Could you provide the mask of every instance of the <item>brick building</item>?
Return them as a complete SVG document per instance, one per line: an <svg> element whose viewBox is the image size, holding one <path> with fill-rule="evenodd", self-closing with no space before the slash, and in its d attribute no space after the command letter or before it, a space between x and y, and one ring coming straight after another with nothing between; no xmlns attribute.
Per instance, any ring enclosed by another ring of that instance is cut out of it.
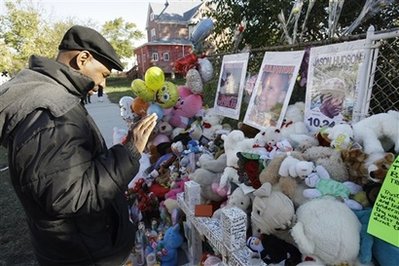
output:
<svg viewBox="0 0 399 266"><path fill-rule="evenodd" d="M173 70L173 65L174 61L192 52L192 44L189 39L190 31L194 25L194 21L200 12L202 4L198 1L180 1L178 2L171 2L166 4L158 3L149 3L147 15L146 32L147 30L147 43L140 46L135 49L135 53L137 62L139 75L144 76L145 71L152 66L156 66L161 67L166 75L174 75Z"/></svg>

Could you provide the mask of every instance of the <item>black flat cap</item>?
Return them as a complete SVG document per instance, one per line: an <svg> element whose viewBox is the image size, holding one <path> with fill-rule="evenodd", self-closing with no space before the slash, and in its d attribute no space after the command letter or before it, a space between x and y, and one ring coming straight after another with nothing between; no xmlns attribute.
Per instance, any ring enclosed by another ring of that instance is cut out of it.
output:
<svg viewBox="0 0 399 266"><path fill-rule="evenodd" d="M65 34L58 48L60 50L80 50L78 51L86 50L92 53L95 58L103 64L108 67L121 71L123 70L123 66L120 60L115 51L109 42L98 32L90 28L82 26L76 25L68 30Z"/></svg>

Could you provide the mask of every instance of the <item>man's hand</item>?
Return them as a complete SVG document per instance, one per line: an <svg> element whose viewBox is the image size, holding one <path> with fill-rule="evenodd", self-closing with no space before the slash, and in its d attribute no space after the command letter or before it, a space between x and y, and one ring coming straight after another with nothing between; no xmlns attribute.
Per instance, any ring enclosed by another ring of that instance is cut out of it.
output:
<svg viewBox="0 0 399 266"><path fill-rule="evenodd" d="M142 119L137 123L133 125L129 132L127 142L131 142L136 148L139 153L141 154L144 150L150 135L152 132L156 124L157 119L157 115L154 113L148 116L147 116Z"/></svg>

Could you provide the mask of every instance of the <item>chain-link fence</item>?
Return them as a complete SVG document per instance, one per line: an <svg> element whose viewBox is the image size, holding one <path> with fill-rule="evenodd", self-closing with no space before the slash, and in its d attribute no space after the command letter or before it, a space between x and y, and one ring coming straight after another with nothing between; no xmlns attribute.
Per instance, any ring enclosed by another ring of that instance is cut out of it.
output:
<svg viewBox="0 0 399 266"><path fill-rule="evenodd" d="M369 114L374 114L384 112L391 109L398 110L399 108L399 31L396 31L395 37L379 40L379 49L377 57L373 61L376 65L375 70L370 74L375 77L372 86L372 92L370 100Z"/></svg>
<svg viewBox="0 0 399 266"><path fill-rule="evenodd" d="M394 29L389 31L379 32L372 32L373 37L370 41L373 56L371 58L372 62L372 66L368 74L371 82L367 87L371 93L370 101L367 103L368 109L368 115L384 112L391 110L399 110L399 29ZM261 66L262 60L266 51L288 51L309 49L313 47L342 42L363 39L367 38L367 34L360 34L362 35L351 36L339 39L306 43L294 45L277 46L251 50L248 65L248 70L250 76L258 73ZM208 85L204 100L209 105L212 107L216 91L222 61L224 54L217 54L208 57L213 64L215 76L214 80ZM298 81L294 88L290 103L305 100L306 86L301 86ZM245 115L245 111L247 107L246 102L244 97L241 116ZM302 68L298 74L304 73ZM306 67L303 63L301 68Z"/></svg>

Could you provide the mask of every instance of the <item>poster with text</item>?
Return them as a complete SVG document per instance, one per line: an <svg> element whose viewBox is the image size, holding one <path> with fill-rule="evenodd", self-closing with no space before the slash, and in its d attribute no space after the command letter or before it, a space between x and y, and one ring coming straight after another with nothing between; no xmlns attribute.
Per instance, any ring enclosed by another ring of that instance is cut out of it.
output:
<svg viewBox="0 0 399 266"><path fill-rule="evenodd" d="M368 225L367 232L372 235L377 237L399 248L399 156L397 156L394 162L391 166L385 178L376 200L373 206Z"/></svg>
<svg viewBox="0 0 399 266"><path fill-rule="evenodd" d="M227 117L235 119L239 119L242 98L246 75L249 53L243 53L239 54L225 55L223 59L214 105L214 109L217 114Z"/></svg>
<svg viewBox="0 0 399 266"><path fill-rule="evenodd" d="M280 127L282 123L292 92L304 54L304 51L290 51L286 52L266 52L263 59L262 63L244 119L244 123L259 129L262 130L270 126Z"/></svg>
<svg viewBox="0 0 399 266"><path fill-rule="evenodd" d="M353 116L353 111L357 108L357 104L364 105L358 101L360 77L361 70L364 64L366 51L364 48L365 40L356 41L311 48L310 54L305 105L305 122L311 131L315 132L319 130L323 127L331 127L336 124L345 123L351 123Z"/></svg>

